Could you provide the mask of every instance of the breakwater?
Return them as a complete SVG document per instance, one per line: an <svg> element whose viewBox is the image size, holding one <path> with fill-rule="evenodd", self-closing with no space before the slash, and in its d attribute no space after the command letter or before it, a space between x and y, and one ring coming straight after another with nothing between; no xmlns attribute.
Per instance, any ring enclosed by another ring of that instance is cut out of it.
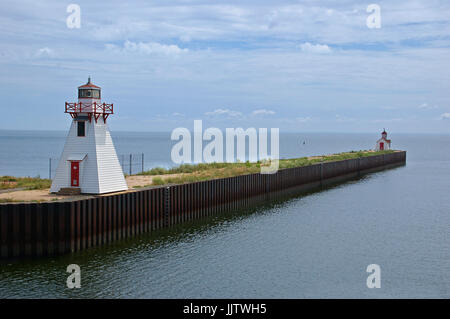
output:
<svg viewBox="0 0 450 319"><path fill-rule="evenodd" d="M38 203L0 204L0 255L1 259L28 257L50 256L74 252L128 238L147 232L212 215L223 213L288 194L310 190L333 183L344 181L369 172L404 164L406 160L406 152L400 151L392 153L332 162L321 163L308 166L280 170L274 175L253 174L179 185L174 185L138 190L126 193L101 196L94 196L80 200Z"/></svg>

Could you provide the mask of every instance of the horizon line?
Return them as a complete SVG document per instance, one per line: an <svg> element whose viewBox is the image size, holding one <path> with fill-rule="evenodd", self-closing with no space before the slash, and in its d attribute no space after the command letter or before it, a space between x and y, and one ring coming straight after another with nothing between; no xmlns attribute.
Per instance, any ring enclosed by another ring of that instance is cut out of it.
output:
<svg viewBox="0 0 450 319"><path fill-rule="evenodd" d="M355 132L347 131L281 131L280 129L280 134L320 134L324 133L331 134L337 133L342 134L367 134L382 133L378 132L372 131L353 131ZM0 132L2 131L19 132L67 132L67 130L60 129L60 130L45 129L47 130L39 129L6 129L0 128ZM140 131L122 130L115 130L110 132L113 134L116 132L123 133L171 133L171 130L165 131L158 130L152 131L151 130L147 131L139 130ZM450 135L450 132L423 132L423 131L419 134L425 135ZM418 134L417 132L406 131L400 132L395 132L395 130L393 134ZM388 132L393 132L392 130L388 130ZM193 132L193 129L188 131Z"/></svg>

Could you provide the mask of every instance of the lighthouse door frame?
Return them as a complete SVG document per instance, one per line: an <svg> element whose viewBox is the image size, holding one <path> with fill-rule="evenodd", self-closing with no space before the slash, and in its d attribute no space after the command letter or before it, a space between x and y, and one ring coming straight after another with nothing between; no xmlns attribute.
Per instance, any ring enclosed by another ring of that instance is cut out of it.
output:
<svg viewBox="0 0 450 319"><path fill-rule="evenodd" d="M80 187L80 177L79 179L80 172L79 174L80 168L80 161L70 161L70 183L71 187Z"/></svg>

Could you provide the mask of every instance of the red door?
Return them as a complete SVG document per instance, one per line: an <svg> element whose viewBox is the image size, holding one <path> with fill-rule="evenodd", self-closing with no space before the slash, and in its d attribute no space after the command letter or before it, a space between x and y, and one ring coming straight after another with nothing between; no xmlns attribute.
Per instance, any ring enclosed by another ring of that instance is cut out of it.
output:
<svg viewBox="0 0 450 319"><path fill-rule="evenodd" d="M380 142L380 150L384 150L384 142Z"/></svg>
<svg viewBox="0 0 450 319"><path fill-rule="evenodd" d="M79 162L73 161L71 163L71 186L78 187L79 187Z"/></svg>

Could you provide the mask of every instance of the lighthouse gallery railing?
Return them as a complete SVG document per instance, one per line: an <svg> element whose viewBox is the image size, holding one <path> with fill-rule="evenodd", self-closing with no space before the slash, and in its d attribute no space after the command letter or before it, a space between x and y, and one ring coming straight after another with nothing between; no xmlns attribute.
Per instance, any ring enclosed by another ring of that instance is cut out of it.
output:
<svg viewBox="0 0 450 319"><path fill-rule="evenodd" d="M107 116L113 113L113 104L101 103L83 103L81 102L77 103L73 103L65 102L65 113L69 113L74 119L78 113L87 113L90 121L93 115L96 122L101 115L106 123Z"/></svg>

